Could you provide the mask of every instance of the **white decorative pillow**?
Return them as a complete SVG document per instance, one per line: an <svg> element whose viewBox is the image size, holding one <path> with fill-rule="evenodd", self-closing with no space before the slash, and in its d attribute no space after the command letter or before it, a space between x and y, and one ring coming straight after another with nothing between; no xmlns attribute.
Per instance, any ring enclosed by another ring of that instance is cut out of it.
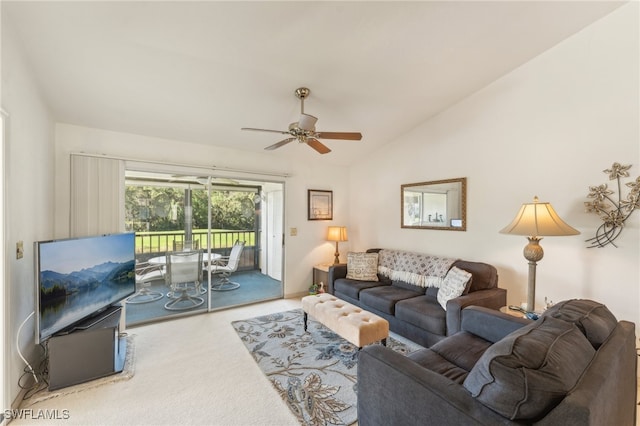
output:
<svg viewBox="0 0 640 426"><path fill-rule="evenodd" d="M378 253L363 253L349 252L347 255L347 274L345 278L350 279L366 281L378 281L377 271L378 263Z"/></svg>
<svg viewBox="0 0 640 426"><path fill-rule="evenodd" d="M437 299L441 306L446 310L447 301L461 296L469 283L471 282L472 274L454 266L449 270L440 287L437 294Z"/></svg>

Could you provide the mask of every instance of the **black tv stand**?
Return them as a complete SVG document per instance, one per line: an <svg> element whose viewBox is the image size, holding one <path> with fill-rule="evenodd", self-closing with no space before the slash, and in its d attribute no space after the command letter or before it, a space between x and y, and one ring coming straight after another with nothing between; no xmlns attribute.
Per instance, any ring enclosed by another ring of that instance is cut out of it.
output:
<svg viewBox="0 0 640 426"><path fill-rule="evenodd" d="M107 310L76 325L68 332L53 336L48 340L49 374L49 391L81 383L121 372L124 368L126 353L126 339L119 336L119 326L122 310L122 306L111 306Z"/></svg>

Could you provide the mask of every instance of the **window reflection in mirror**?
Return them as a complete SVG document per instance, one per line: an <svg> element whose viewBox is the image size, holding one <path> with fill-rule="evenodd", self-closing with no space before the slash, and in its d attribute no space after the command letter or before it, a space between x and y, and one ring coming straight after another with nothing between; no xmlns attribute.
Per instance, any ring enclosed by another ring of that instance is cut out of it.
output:
<svg viewBox="0 0 640 426"><path fill-rule="evenodd" d="M453 179L407 184L401 185L401 227L406 228L452 230L466 231L466 178Z"/></svg>

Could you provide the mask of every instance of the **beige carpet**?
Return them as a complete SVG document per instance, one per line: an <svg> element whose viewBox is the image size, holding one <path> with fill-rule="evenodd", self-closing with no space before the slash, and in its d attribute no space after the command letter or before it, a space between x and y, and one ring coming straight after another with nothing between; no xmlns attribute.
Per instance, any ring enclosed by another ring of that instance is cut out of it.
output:
<svg viewBox="0 0 640 426"><path fill-rule="evenodd" d="M21 408L30 408L34 405L47 399L56 398L78 392L83 392L89 389L122 381L131 379L134 375L135 369L135 352L134 335L130 334L126 338L126 354L123 369L121 372L75 385L69 386L51 391L47 389L40 389L28 394L22 403Z"/></svg>
<svg viewBox="0 0 640 426"><path fill-rule="evenodd" d="M15 419L11 425L172 425L298 425L295 418L251 357L231 325L232 321L301 307L297 300L280 300L218 312L200 315L129 329L127 333L135 335L135 373L131 379L88 388L81 391L55 397L31 405L27 408L38 414L37 410L68 410L69 418L59 420Z"/></svg>

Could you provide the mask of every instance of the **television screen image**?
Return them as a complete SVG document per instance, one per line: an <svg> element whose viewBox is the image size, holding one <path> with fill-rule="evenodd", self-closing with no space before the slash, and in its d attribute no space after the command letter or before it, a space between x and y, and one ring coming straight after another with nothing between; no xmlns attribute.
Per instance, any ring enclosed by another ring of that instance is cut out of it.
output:
<svg viewBox="0 0 640 426"><path fill-rule="evenodd" d="M135 292L135 233L124 233L91 237L36 242L36 258L37 304L36 341L39 343L51 336L72 326L76 323L97 313L122 300Z"/></svg>

